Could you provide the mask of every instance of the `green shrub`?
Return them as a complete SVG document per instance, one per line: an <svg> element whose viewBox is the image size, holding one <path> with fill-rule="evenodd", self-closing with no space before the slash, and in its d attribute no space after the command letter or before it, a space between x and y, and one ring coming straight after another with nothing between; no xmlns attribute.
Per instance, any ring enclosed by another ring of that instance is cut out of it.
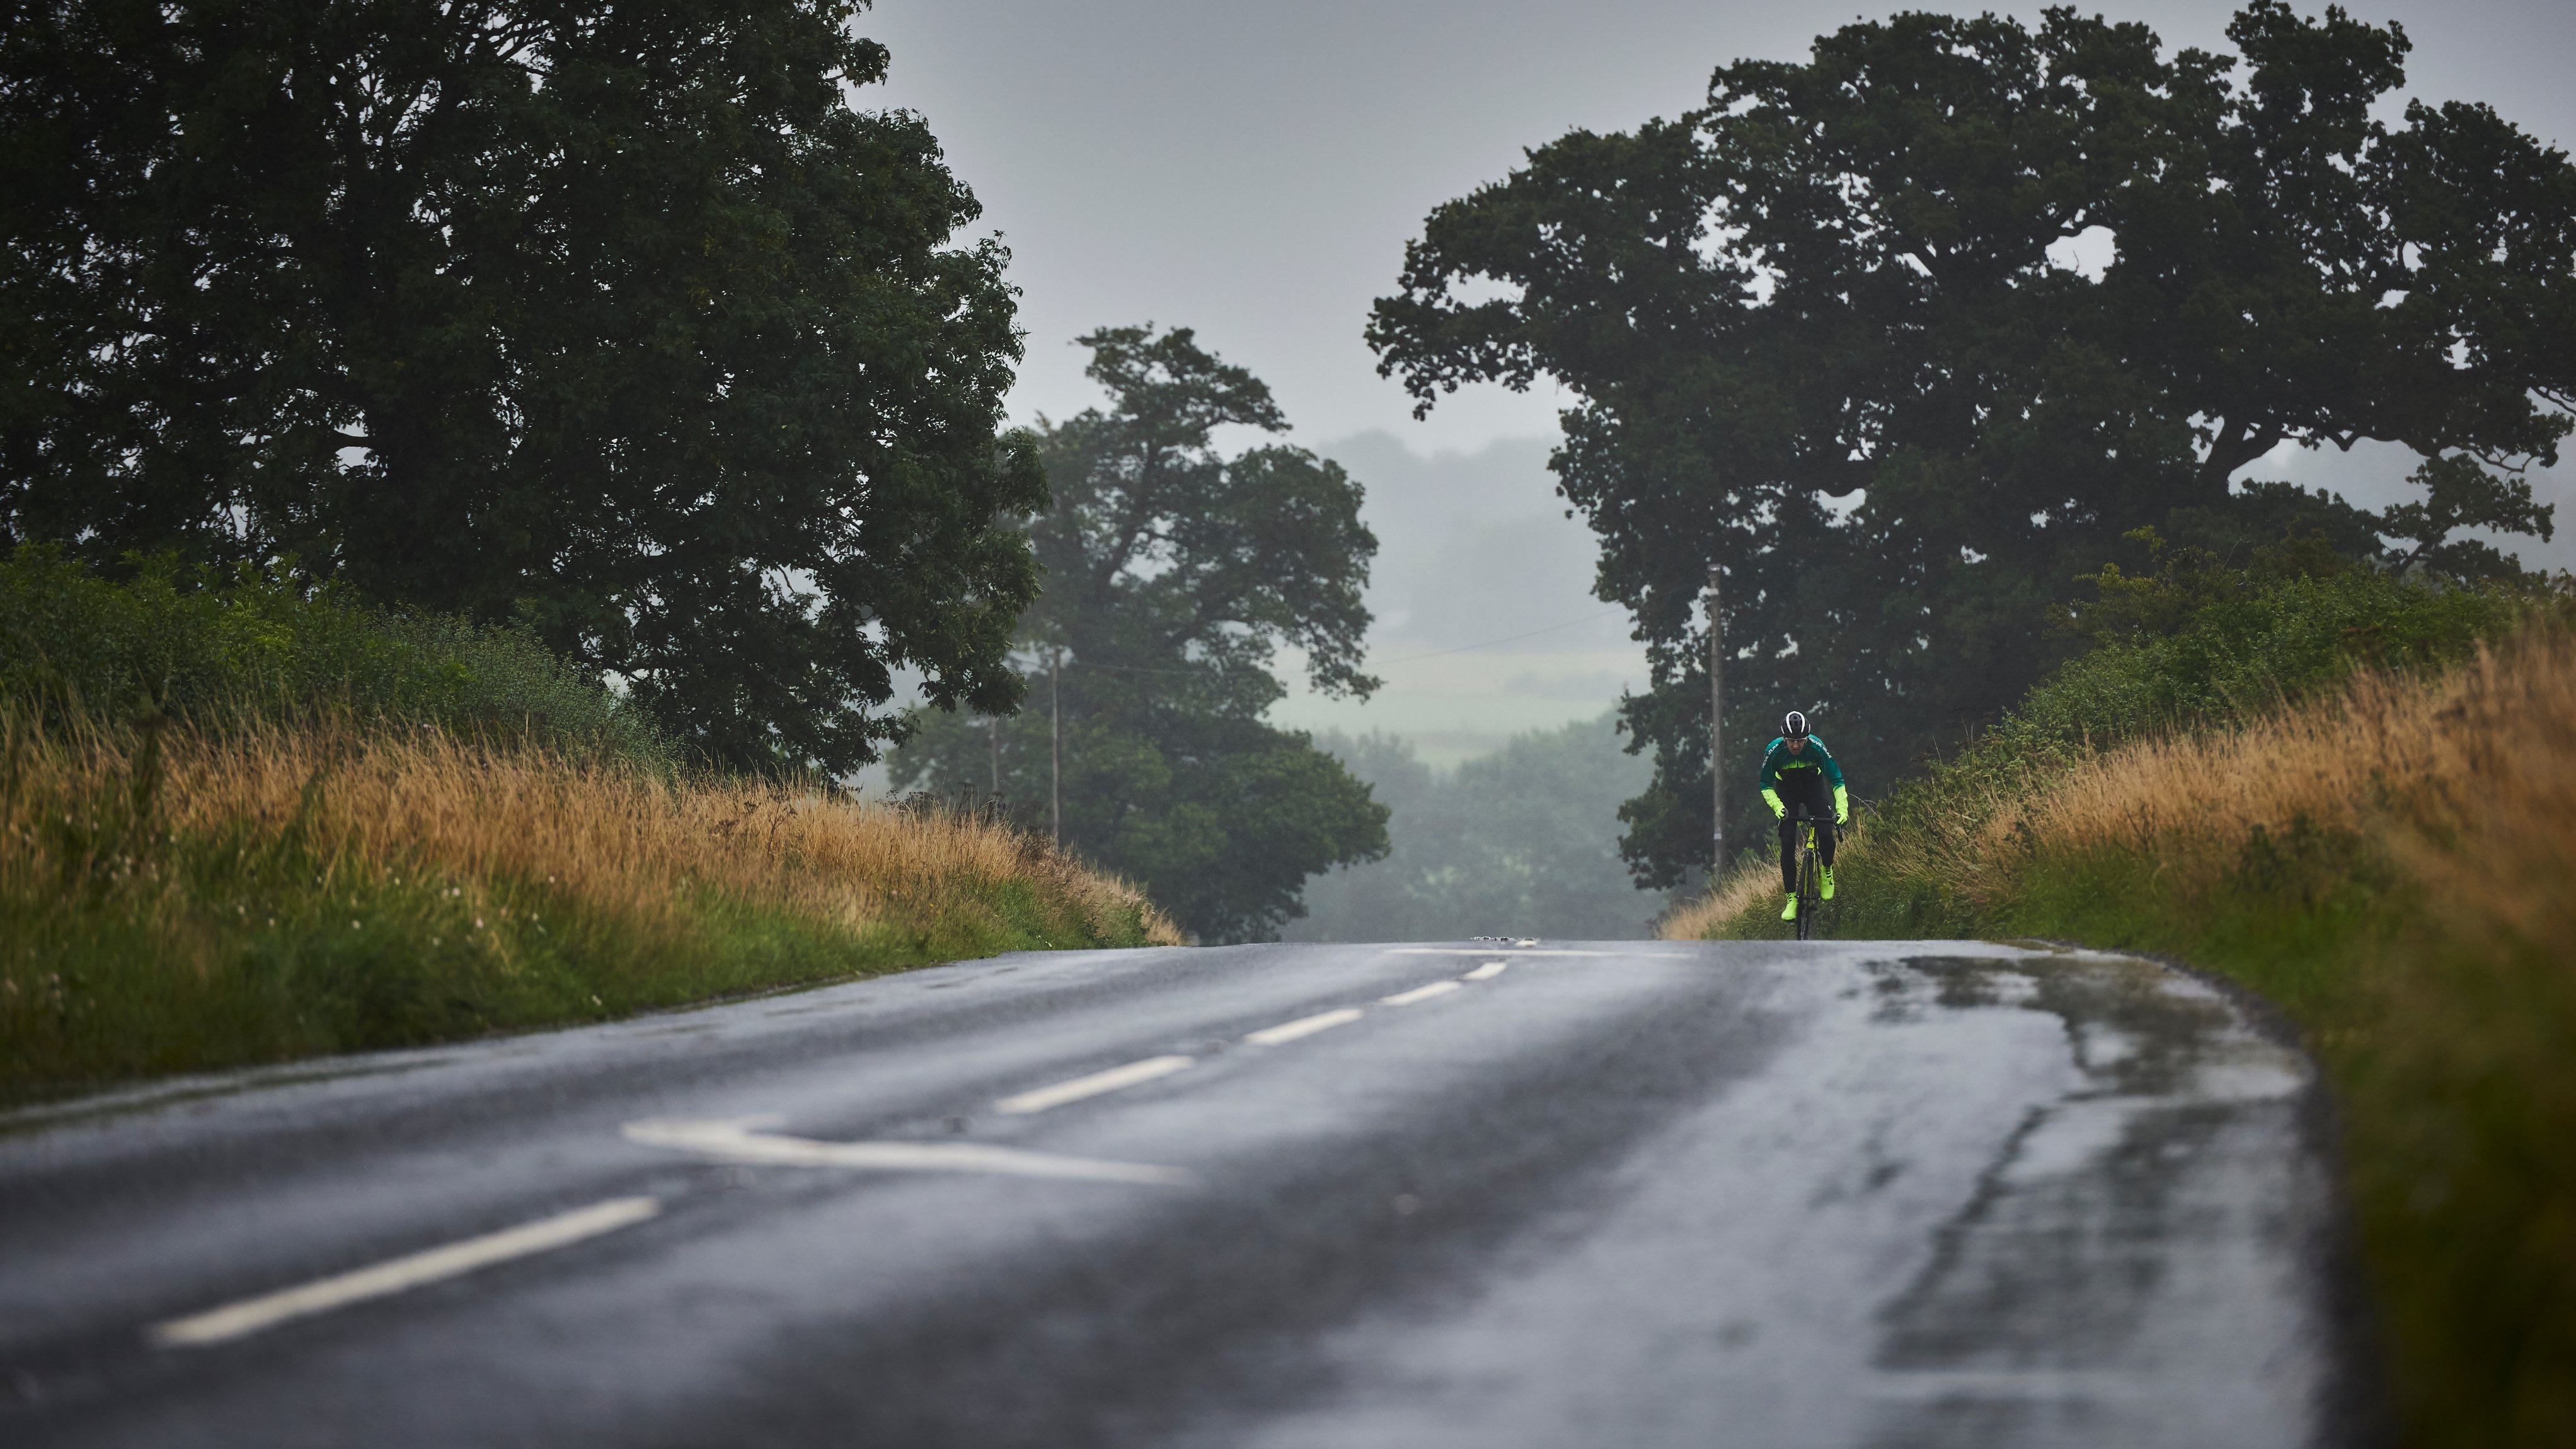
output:
<svg viewBox="0 0 2576 1449"><path fill-rule="evenodd" d="M285 571L184 576L167 560L146 561L129 581L104 579L47 545L22 545L0 563L0 694L60 725L84 718L123 721L164 715L207 727L248 719L289 722L334 715L459 729L668 766L675 752L646 717L522 630L479 626L446 616L389 613L351 602L332 589L311 587Z"/></svg>
<svg viewBox="0 0 2576 1449"><path fill-rule="evenodd" d="M1941 820L1952 831L1986 802L2027 792L2063 764L2133 738L2181 729L2251 724L2370 667L2408 674L2452 665L2535 614L2576 615L2576 601L2563 589L2508 582L2471 587L2411 580L2365 569L2285 578L2198 606L2171 633L2109 642L2071 661L1955 757L1902 784L1872 811L1885 827L1902 833Z"/></svg>

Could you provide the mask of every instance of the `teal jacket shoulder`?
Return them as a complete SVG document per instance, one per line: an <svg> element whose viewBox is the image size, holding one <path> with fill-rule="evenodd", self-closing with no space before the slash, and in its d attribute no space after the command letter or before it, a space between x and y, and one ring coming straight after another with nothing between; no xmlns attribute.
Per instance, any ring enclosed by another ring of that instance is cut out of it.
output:
<svg viewBox="0 0 2576 1449"><path fill-rule="evenodd" d="M1793 755L1787 748L1785 737L1775 738L1766 748L1759 775L1760 789L1776 791L1784 773L1796 778L1820 773L1830 785L1841 789L1846 783L1842 770L1821 737L1811 733L1806 738L1803 750Z"/></svg>

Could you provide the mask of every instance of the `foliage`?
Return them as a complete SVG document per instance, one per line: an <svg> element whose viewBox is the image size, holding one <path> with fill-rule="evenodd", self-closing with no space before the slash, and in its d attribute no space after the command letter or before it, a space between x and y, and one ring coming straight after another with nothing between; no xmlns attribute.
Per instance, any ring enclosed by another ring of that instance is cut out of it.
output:
<svg viewBox="0 0 2576 1449"><path fill-rule="evenodd" d="M123 581L105 579L46 545L23 545L0 563L0 698L54 729L169 716L205 727L347 719L427 725L488 738L531 741L582 754L603 753L666 771L678 763L676 750L643 714L520 629L479 626L445 616L386 613L282 571L239 570L228 579L206 568L184 576L170 558L144 561Z"/></svg>
<svg viewBox="0 0 2576 1449"><path fill-rule="evenodd" d="M2347 568L2321 576L2299 575L2250 584L2243 573L2227 574L2169 635L2140 633L2073 659L1968 748L1893 792L1882 813L1903 814L1911 800L1933 800L1970 780L1993 781L2026 773L2033 759L2099 749L2139 736L2188 727L2253 728L2286 705L2339 686L2358 667L2420 672L2459 662L2536 607L2558 607L2550 593L2509 586L2468 588L2416 582L2368 569Z"/></svg>
<svg viewBox="0 0 2576 1449"><path fill-rule="evenodd" d="M1598 593L1635 611L1656 687L1626 705L1630 729L1657 750L1657 784L1628 807L1625 850L1643 880L1663 885L1702 861L1708 837L1706 632L1695 616L1712 565L1724 570L1731 723L1716 757L1744 761L1781 708L1809 707L1865 788L1989 720L2079 646L2058 624L2078 585L2144 524L2225 555L2295 528L2375 559L2382 544L2347 505L2291 489L2231 490L2231 479L2279 445L2394 440L2440 462L2421 512L2379 521L2413 542L2394 563L2484 573L2494 557L2444 540L2470 517L2543 528L2505 473L2554 458L2576 382L2576 167L2478 104L2411 105L2395 127L2372 111L2403 79L2404 33L2255 0L2228 27L2242 59L2163 49L2151 31L2052 8L2034 31L2009 18L1903 14L1820 37L1805 63L1739 62L1717 70L1704 108L1616 135L1577 131L1533 152L1512 176L1434 210L1368 335L1423 408L1467 382L1556 380L1576 394L1553 467L1602 540ZM2097 275L2075 264L2074 246L2113 252Z"/></svg>
<svg viewBox="0 0 2576 1449"><path fill-rule="evenodd" d="M1213 432L1227 425L1283 433L1289 426L1259 379L1199 348L1191 329L1107 328L1078 340L1094 354L1086 373L1115 399L1113 412L1087 411L1039 434L1055 503L1031 530L1047 585L1028 622L1036 639L1073 645L1092 667L1140 670L1183 664L1210 707L1254 715L1285 694L1267 667L1282 642L1303 650L1316 688L1365 697L1377 684L1359 669L1368 614L1360 599L1377 542L1358 518L1362 491L1338 465L1301 448L1269 444L1225 460L1213 450Z"/></svg>
<svg viewBox="0 0 2576 1449"><path fill-rule="evenodd" d="M1614 719L1605 717L1517 735L1500 750L1436 775L1400 738L1379 734L1318 737L1318 746L1342 760L1390 810L1388 857L1344 868L1306 886L1307 917L1287 932L1292 939L1366 941L1457 939L1497 933L1564 940L1638 937L1663 902L1638 891L1617 858L1615 803L1644 784L1649 768L1622 750Z"/></svg>
<svg viewBox="0 0 2576 1449"><path fill-rule="evenodd" d="M0 43L0 298L0 537L60 542L110 565L134 551L222 565L293 555L372 602L527 625L585 669L621 677L635 702L695 751L729 766L852 768L894 734L890 670L911 667L932 699L1007 710L1021 687L1004 656L1036 576L1014 519L1044 506L1031 448L997 433L1019 346L999 244L951 245L979 210L917 115L854 110L849 93L885 77L888 53L852 30L862 0L481 0L77 1L14 9Z"/></svg>
<svg viewBox="0 0 2576 1449"><path fill-rule="evenodd" d="M2545 541L2552 537L2554 505L2535 505L2528 480L2497 478L2464 456L2428 459L2409 479L2425 486L2424 500L2394 505L2381 515L2380 531L2412 547L2394 551L2391 560L2396 569L2432 572L2465 579L2515 577L2521 571L2490 545L2474 540L2453 540L2449 536L2462 527L2487 527L2510 533L2535 534Z"/></svg>
<svg viewBox="0 0 2576 1449"><path fill-rule="evenodd" d="M1317 689L1365 696L1377 683L1360 670L1368 614L1360 599L1377 543L1358 517L1363 490L1340 467L1301 448L1268 444L1225 459L1212 442L1219 426L1285 431L1287 424L1261 381L1200 348L1189 329L1107 328L1080 340L1094 352L1088 373L1114 400L1036 435L1055 501L1031 529L1046 588L1023 625L1043 706L1004 721L929 714L919 740L896 757L893 776L903 787L1005 795L1030 828L1051 825L1060 713L1062 842L1085 858L1136 880L1186 928L1207 940L1265 939L1296 914L1305 877L1384 852L1386 811L1334 760L1259 718L1286 691L1269 667L1283 645L1297 648Z"/></svg>

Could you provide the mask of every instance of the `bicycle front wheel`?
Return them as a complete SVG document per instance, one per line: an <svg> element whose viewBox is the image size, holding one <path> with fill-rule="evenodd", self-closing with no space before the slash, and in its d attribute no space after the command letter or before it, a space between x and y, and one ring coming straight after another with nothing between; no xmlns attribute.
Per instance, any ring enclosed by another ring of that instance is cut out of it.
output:
<svg viewBox="0 0 2576 1449"><path fill-rule="evenodd" d="M1812 938L1815 926L1815 917L1818 901L1818 867L1811 843L1802 853L1799 876L1799 907L1796 918L1796 940L1805 941Z"/></svg>

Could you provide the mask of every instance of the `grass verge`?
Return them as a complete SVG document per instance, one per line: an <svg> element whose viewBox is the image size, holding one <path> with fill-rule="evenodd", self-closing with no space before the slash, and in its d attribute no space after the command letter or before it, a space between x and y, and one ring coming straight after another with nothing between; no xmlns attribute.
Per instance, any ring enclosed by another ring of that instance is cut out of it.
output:
<svg viewBox="0 0 2576 1449"><path fill-rule="evenodd" d="M130 577L107 579L49 546L24 543L0 558L0 696L33 717L61 727L163 716L201 726L346 720L397 721L677 770L685 754L648 716L522 629L482 626L449 616L372 609L288 569L184 572L170 559L134 559Z"/></svg>
<svg viewBox="0 0 2576 1449"><path fill-rule="evenodd" d="M1000 825L865 805L769 784L685 779L657 761L376 722L243 724L206 730L158 716L117 728L0 703L0 1103L43 1099L147 1076L601 1019L735 993L847 977L1018 948L1178 944L1179 934L1139 893Z"/></svg>
<svg viewBox="0 0 2576 1449"><path fill-rule="evenodd" d="M1844 937L2040 936L2167 953L2228 975L2275 1001L2296 1019L2343 1101L2347 1177L2410 1444L2458 1449L2576 1444L2576 888L2576 631L2545 616L2447 670L2378 670L2257 719L2051 754L2043 767L2014 774L1988 757L1901 793L1871 832L1847 844L1825 931ZM1776 865L1742 868L1665 928L1673 936L1780 936Z"/></svg>

